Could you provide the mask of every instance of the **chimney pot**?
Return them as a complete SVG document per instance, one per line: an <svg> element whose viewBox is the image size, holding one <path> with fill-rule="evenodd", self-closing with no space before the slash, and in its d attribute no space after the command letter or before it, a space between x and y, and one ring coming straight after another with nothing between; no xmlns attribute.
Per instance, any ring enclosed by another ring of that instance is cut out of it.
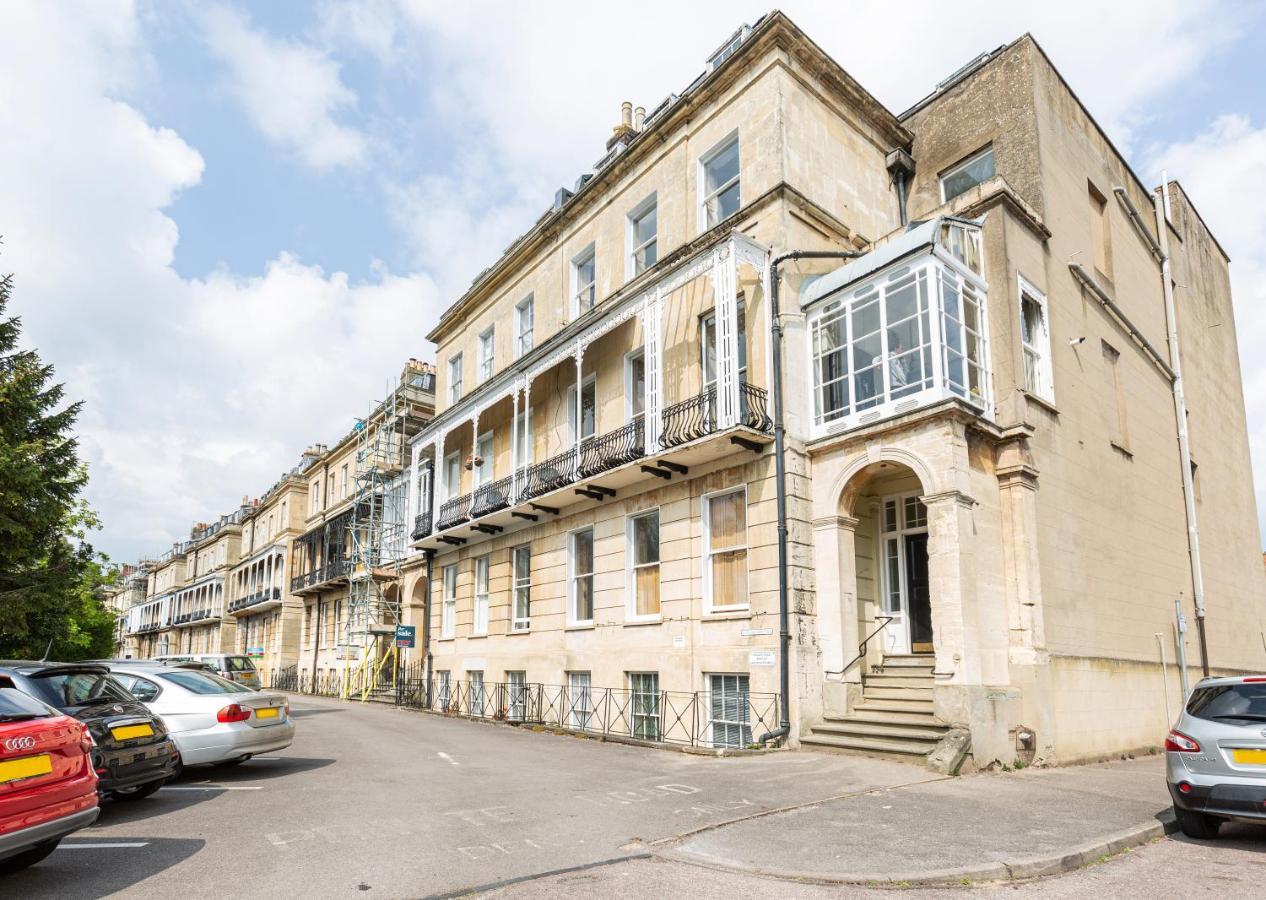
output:
<svg viewBox="0 0 1266 900"><path fill-rule="evenodd" d="M634 111L634 115L633 126L635 131L640 132L643 130L645 117L645 109L641 106L637 106Z"/></svg>
<svg viewBox="0 0 1266 900"><path fill-rule="evenodd" d="M632 115L633 107L631 101L624 101L621 107L621 124L623 128L627 129L632 127Z"/></svg>

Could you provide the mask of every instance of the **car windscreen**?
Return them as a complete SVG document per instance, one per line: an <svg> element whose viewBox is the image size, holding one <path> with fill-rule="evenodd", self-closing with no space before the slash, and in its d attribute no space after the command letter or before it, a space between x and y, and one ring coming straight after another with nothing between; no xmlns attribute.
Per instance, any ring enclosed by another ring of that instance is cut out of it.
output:
<svg viewBox="0 0 1266 900"><path fill-rule="evenodd" d="M1194 690L1187 706L1188 714L1201 719L1233 722L1238 719L1247 722L1266 722L1266 683L1234 683L1199 687Z"/></svg>
<svg viewBox="0 0 1266 900"><path fill-rule="evenodd" d="M234 683L215 675L189 670L160 673L160 678L178 685L193 693L207 695L211 694L254 693L250 689Z"/></svg>
<svg viewBox="0 0 1266 900"><path fill-rule="evenodd" d="M37 699L15 688L6 686L0 686L0 722L7 722L48 717L58 713Z"/></svg>
<svg viewBox="0 0 1266 900"><path fill-rule="evenodd" d="M92 672L73 672L43 674L31 677L30 681L39 698L58 708L77 707L103 703L134 702L132 695L109 675Z"/></svg>
<svg viewBox="0 0 1266 900"><path fill-rule="evenodd" d="M240 656L225 657L228 670L238 672L248 672L256 670L253 664L249 657Z"/></svg>

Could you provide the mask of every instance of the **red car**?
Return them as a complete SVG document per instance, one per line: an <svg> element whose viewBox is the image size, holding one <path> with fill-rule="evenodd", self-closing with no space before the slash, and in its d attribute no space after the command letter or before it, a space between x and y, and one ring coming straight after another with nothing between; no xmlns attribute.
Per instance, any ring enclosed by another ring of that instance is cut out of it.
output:
<svg viewBox="0 0 1266 900"><path fill-rule="evenodd" d="M9 686L0 686L0 874L16 871L36 863L51 854L63 837L94 822L98 814L97 776L91 763L92 740L84 724Z"/></svg>

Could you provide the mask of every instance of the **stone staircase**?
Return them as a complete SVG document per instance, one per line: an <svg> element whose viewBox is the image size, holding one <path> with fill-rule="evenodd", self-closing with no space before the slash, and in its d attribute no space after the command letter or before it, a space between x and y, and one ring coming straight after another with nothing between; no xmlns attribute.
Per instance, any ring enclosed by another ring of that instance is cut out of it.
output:
<svg viewBox="0 0 1266 900"><path fill-rule="evenodd" d="M923 762L950 728L935 716L933 709L934 659L931 654L887 655L882 665L863 677L862 698L846 716L826 716L801 738L801 743L812 749L832 749L897 758L913 762Z"/></svg>

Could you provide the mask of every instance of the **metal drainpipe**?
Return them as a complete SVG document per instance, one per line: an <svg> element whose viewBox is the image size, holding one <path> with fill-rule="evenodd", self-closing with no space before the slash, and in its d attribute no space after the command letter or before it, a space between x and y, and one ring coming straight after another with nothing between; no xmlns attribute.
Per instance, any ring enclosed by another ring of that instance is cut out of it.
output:
<svg viewBox="0 0 1266 900"><path fill-rule="evenodd" d="M1161 257L1161 268L1165 307L1170 368L1173 372L1172 390L1175 410L1187 525L1189 554L1198 637L1200 646L1203 677L1209 677L1210 670L1206 635L1204 593L1198 528L1187 426L1187 409L1183 384L1175 308L1173 295L1166 219L1161 195L1155 195L1153 199Z"/></svg>
<svg viewBox="0 0 1266 900"><path fill-rule="evenodd" d="M899 218L901 227L906 227L908 223L908 216L906 204L906 195L905 172L904 168L898 168L896 177L899 211Z"/></svg>
<svg viewBox="0 0 1266 900"><path fill-rule="evenodd" d="M770 305L772 348L772 382L776 477L777 547L779 589L780 661L780 726L759 738L760 743L786 737L790 731L789 708L789 651L790 645L787 546L787 522L785 448L785 430L783 420L782 379L782 330L778 298L778 266L784 261L804 259L851 259L865 255L855 251L791 251L772 258L770 265Z"/></svg>
<svg viewBox="0 0 1266 900"><path fill-rule="evenodd" d="M426 698L426 708L430 708L430 694L432 658L429 646L431 612L431 606L434 551L429 549L425 551L426 571L426 599L424 604L422 638L424 661L424 675Z"/></svg>

